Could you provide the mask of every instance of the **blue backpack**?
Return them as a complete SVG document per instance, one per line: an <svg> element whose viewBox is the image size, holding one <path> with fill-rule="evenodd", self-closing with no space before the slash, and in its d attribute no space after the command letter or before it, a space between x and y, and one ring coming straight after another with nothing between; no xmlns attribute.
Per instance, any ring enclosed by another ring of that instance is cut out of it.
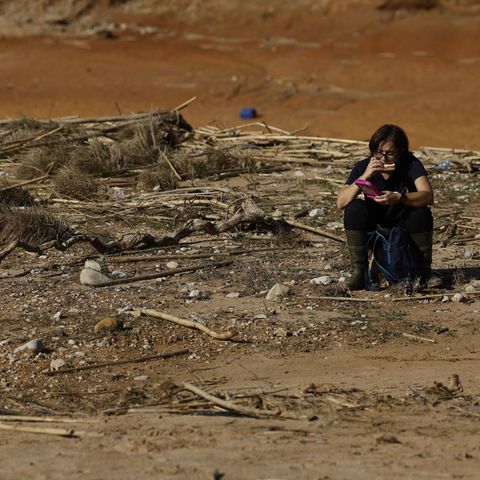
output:
<svg viewBox="0 0 480 480"><path fill-rule="evenodd" d="M369 272L369 277L371 280L371 271L376 267L384 276L390 285L402 282L412 284L416 279L421 277L426 273L427 267L422 254L410 236L406 229L399 227L394 227L391 229L385 229L379 228L375 231L370 233L368 242L368 246L373 252L373 257L372 266Z"/></svg>

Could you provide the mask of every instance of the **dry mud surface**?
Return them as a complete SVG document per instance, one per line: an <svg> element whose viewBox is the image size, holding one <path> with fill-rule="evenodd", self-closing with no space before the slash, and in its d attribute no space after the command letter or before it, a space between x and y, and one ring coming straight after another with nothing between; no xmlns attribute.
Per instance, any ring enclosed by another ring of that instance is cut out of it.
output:
<svg viewBox="0 0 480 480"><path fill-rule="evenodd" d="M301 10L291 11L272 1L252 10L219 10L216 17L193 2L182 2L183 10L158 1L156 14L116 6L98 27L59 18L43 23L12 21L0 42L0 116L13 118L109 115L173 107L193 96L199 97L183 113L195 128L191 142L210 142L208 123L220 128L239 124L238 109L251 104L259 109L261 120L290 132L309 125L302 135L365 140L378 125L389 120L403 125L426 162L436 194L434 264L450 283L449 289L423 292L439 296L407 301L398 288L355 293L351 300L339 281L349 272L345 246L331 238L295 228L290 234L240 228L217 235L195 234L172 246L102 256L87 244L78 244L63 252L51 249L39 256L16 249L0 262L0 414L58 417L53 423L11 422L3 416L0 425L73 430L74 438L0 429L0 475L2 479L178 479L182 478L283 479L479 478L480 356L480 260L480 180L459 161L447 172L435 168L440 160L455 158L455 152L439 150L434 160L422 146L467 148L462 154L478 167L478 99L480 22L474 2L443 2L446 6L429 10L375 10L376 2L322 3L323 10L304 0ZM161 194L137 187L140 169L102 183L105 197L90 201L61 200L50 184L32 184L28 191L46 201L51 212L79 230L110 240L135 231L166 235L192 217L216 221L231 217L243 198L249 197L270 217L294 218L299 212L324 209L320 217L298 217L295 221L341 238L341 215L335 208L335 191L353 162L363 155L360 147L356 159L287 163L287 169L181 181L181 190ZM80 286L79 275L86 258L94 258L121 277L162 272L172 260L182 267L232 258L233 264L144 281L100 288ZM150 308L204 324L218 332L235 331L234 341L218 341L199 331L147 316L130 316L131 307ZM231 413L181 388L184 382L257 412L258 418ZM35 356L14 352L17 347L37 337L42 339L47 351ZM280 282L290 287L289 295L275 302L264 299L269 288ZM115 315L124 323L118 330L94 332L95 323ZM11 174L18 155L5 156L4 131L0 170ZM77 371L54 373L50 363L58 358ZM137 359L142 361L81 370L88 365ZM147 359L154 354L189 351L166 359ZM328 286L310 283L316 277L329 277ZM461 303L450 301L456 291L466 294ZM451 381L458 374L462 388ZM266 136L272 131L257 125ZM66 416L76 423L61 423Z"/></svg>

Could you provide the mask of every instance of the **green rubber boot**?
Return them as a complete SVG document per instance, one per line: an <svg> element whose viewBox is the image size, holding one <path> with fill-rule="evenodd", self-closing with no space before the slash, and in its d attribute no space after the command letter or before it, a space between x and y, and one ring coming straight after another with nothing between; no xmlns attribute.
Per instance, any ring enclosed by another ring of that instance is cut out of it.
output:
<svg viewBox="0 0 480 480"><path fill-rule="evenodd" d="M366 285L367 265L367 233L362 231L346 230L346 237L352 269L351 275L346 282L347 287L351 290L360 290L365 289Z"/></svg>
<svg viewBox="0 0 480 480"><path fill-rule="evenodd" d="M409 233L412 239L424 256L426 268L426 278L420 280L427 288L444 288L445 286L444 281L431 270L432 260L433 231L428 232L416 233Z"/></svg>

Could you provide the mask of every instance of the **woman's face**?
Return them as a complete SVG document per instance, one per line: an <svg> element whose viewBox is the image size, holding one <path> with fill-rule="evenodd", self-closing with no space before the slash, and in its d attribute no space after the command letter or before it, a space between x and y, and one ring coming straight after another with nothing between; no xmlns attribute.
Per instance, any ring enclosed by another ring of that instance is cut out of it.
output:
<svg viewBox="0 0 480 480"><path fill-rule="evenodd" d="M373 156L376 158L384 161L384 164L395 164L398 159L398 151L395 146L393 142L389 140L381 142L375 152L373 152Z"/></svg>

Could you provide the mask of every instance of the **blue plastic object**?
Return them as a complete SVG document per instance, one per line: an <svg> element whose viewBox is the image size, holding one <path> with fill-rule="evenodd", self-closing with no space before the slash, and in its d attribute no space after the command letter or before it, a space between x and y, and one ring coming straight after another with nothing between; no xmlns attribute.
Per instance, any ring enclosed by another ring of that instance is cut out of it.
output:
<svg viewBox="0 0 480 480"><path fill-rule="evenodd" d="M241 109L240 114L240 118L245 119L252 119L257 117L257 112L255 108L250 107L246 107L246 108Z"/></svg>

